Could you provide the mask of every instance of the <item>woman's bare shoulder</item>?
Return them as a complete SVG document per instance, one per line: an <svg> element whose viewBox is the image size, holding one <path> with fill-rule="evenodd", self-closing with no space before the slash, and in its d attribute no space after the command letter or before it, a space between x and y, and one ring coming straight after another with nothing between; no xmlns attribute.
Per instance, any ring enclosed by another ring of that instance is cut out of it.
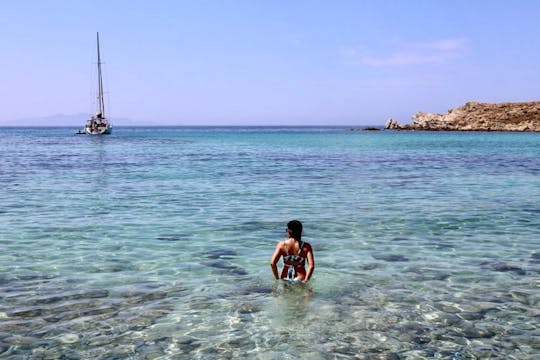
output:
<svg viewBox="0 0 540 360"><path fill-rule="evenodd" d="M276 244L276 248L280 248L281 249L285 248L285 240L278 240Z"/></svg>

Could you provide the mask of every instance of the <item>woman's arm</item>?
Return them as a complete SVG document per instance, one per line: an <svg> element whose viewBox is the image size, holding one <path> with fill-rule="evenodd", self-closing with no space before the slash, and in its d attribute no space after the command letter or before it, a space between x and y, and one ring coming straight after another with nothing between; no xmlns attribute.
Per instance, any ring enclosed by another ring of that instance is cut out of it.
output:
<svg viewBox="0 0 540 360"><path fill-rule="evenodd" d="M278 271L277 264L281 256L281 242L278 242L275 249L274 253L271 259L270 265L274 276L276 280L279 280L279 276Z"/></svg>
<svg viewBox="0 0 540 360"><path fill-rule="evenodd" d="M310 246L309 244L307 253L308 267L307 272L304 281L305 282L309 281L313 273L315 268L315 264L314 257L311 245Z"/></svg>

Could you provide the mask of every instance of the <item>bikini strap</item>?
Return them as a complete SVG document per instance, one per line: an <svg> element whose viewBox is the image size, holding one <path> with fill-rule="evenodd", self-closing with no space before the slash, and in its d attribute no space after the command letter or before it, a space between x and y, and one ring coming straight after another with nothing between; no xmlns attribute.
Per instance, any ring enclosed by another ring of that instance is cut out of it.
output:
<svg viewBox="0 0 540 360"><path fill-rule="evenodd" d="M302 248L304 243L305 242L301 241L299 243L299 248L298 255L300 255L302 251ZM283 242L285 246L286 250L287 248L286 255L289 255L289 250L286 245L286 240L283 240Z"/></svg>

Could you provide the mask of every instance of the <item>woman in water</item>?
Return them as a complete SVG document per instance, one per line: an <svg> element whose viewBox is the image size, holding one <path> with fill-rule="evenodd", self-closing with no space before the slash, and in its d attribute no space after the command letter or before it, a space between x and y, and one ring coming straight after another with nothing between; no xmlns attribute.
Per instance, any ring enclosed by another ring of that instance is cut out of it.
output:
<svg viewBox="0 0 540 360"><path fill-rule="evenodd" d="M283 279L291 281L300 281L307 282L311 277L315 268L314 255L310 244L301 240L303 226L299 220L292 220L287 225L286 231L288 239L277 243L274 253L271 259L270 265L275 279ZM277 264L282 256L284 264L280 277L278 274ZM305 266L306 258L308 262L308 266L307 273Z"/></svg>

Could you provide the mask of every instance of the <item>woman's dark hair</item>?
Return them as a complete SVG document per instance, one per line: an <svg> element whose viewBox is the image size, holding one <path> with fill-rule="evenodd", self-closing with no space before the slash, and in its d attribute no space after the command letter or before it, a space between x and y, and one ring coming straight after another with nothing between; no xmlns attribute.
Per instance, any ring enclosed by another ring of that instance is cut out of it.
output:
<svg viewBox="0 0 540 360"><path fill-rule="evenodd" d="M301 241L301 239L303 227L301 222L297 220L292 220L287 223L287 228L291 233L292 237L298 241Z"/></svg>

